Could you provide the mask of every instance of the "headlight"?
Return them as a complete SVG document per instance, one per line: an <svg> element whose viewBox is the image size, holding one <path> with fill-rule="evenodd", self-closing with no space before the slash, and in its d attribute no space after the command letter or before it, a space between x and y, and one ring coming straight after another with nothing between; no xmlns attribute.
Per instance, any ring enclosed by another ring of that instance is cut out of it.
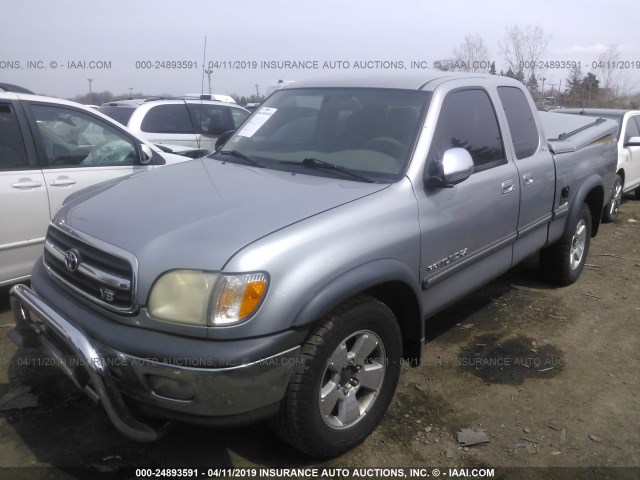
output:
<svg viewBox="0 0 640 480"><path fill-rule="evenodd" d="M245 319L253 313L258 307L266 292L268 283L266 275L260 273L252 274L223 276L216 290L213 306L211 321L211 326L223 326L239 322Z"/></svg>
<svg viewBox="0 0 640 480"><path fill-rule="evenodd" d="M176 270L164 274L153 286L149 299L148 311L151 316L158 319L172 322L200 326L225 326L240 322L246 319L257 309L266 293L268 284L267 275L260 273L230 275L192 270Z"/></svg>
<svg viewBox="0 0 640 480"><path fill-rule="evenodd" d="M158 319L173 322L193 325L206 326L208 309L214 287L221 274L192 270L175 270L164 274L154 285L150 295L148 309L150 315Z"/></svg>

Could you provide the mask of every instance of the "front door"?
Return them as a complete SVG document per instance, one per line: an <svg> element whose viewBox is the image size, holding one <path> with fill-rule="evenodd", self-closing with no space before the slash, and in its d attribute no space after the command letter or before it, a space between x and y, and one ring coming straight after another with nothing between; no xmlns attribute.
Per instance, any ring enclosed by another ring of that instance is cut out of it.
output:
<svg viewBox="0 0 640 480"><path fill-rule="evenodd" d="M640 115L634 115L627 118L623 127L623 143L620 155L618 168L624 168L626 173L625 184L625 190L633 187L640 186L640 146L623 146L633 137L640 137Z"/></svg>
<svg viewBox="0 0 640 480"><path fill-rule="evenodd" d="M76 191L99 182L146 170L152 167L141 165L137 142L123 132L99 118L91 116L86 112L64 106L31 102L26 107L35 126L36 145L40 154L44 179L49 197L49 205L51 217L55 215L65 198Z"/></svg>
<svg viewBox="0 0 640 480"><path fill-rule="evenodd" d="M450 188L417 188L421 231L421 276L424 298L425 313L429 315L443 307L453 298L465 294L510 268L512 261L512 248L516 235L519 205L518 170L506 155L493 103L487 91L481 88L452 90L444 98L427 158L427 172L440 162L445 151L451 148L466 148L474 162L474 173L466 180Z"/></svg>

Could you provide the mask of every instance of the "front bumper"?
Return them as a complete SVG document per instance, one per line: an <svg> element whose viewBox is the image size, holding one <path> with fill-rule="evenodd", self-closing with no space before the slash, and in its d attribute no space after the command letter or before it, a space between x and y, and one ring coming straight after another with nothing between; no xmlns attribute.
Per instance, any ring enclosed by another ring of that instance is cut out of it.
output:
<svg viewBox="0 0 640 480"><path fill-rule="evenodd" d="M250 361L239 358L228 358L226 367L220 367L217 360L215 368L207 368L207 358L194 362L193 357L184 365L172 358L170 363L163 359L140 358L118 351L91 338L87 334L49 306L36 292L23 285L16 285L11 290L11 304L16 325L9 335L18 345L38 347L54 360L56 365L82 390L92 399L101 403L116 429L128 438L138 441L155 441L167 431L168 423L157 425L138 419L129 407L131 402L163 418L199 418L244 416L277 404L284 395L291 371L298 358L299 346L257 361Z"/></svg>

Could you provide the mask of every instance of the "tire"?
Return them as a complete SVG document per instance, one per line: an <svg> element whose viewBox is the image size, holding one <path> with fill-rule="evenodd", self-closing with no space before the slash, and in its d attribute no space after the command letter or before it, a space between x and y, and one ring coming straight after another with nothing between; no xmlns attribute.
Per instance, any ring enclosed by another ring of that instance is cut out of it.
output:
<svg viewBox="0 0 640 480"><path fill-rule="evenodd" d="M617 218L620 205L622 199L623 189L623 184L622 179L620 175L616 175L614 180L612 192L613 192L612 198L605 208L603 212L602 219L604 223L608 223L615 222Z"/></svg>
<svg viewBox="0 0 640 480"><path fill-rule="evenodd" d="M278 415L270 424L280 437L295 448L313 457L330 458L341 454L360 444L377 426L390 404L399 379L402 344L401 334L396 318L388 307L381 302L365 295L360 295L350 300L324 318L302 347L297 365L294 369Z"/></svg>
<svg viewBox="0 0 640 480"><path fill-rule="evenodd" d="M544 276L548 281L564 286L574 283L579 277L583 269L588 253L590 242L592 226L592 219L589 207L583 203L578 217L570 231L554 244L541 251L540 262Z"/></svg>
<svg viewBox="0 0 640 480"><path fill-rule="evenodd" d="M640 200L640 187L638 187L635 191L635 198L636 200Z"/></svg>

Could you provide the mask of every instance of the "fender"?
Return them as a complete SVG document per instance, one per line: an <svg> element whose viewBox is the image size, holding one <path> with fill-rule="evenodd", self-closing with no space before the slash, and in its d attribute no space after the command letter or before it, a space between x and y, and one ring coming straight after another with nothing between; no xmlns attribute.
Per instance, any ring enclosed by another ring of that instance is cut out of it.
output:
<svg viewBox="0 0 640 480"><path fill-rule="evenodd" d="M389 282L397 282L409 287L415 299L419 312L418 318L401 321L403 337L422 341L424 334L423 310L420 298L419 280L417 274L401 261L389 258L368 262L343 273L315 292L312 297L297 314L292 325L294 327L301 327L308 326L324 316L347 299L355 295Z"/></svg>
<svg viewBox="0 0 640 480"><path fill-rule="evenodd" d="M573 230L581 209L582 204L586 202L590 207L592 211L592 237L596 235L600 222L600 218L602 214L602 210L604 203L604 194L605 190L602 179L598 174L591 174L582 184L574 196L574 200L571 204L566 225L565 223L564 234L573 234ZM594 197L592 191L598 191L599 196ZM593 215L594 206L597 214ZM592 205L596 200L599 204Z"/></svg>

